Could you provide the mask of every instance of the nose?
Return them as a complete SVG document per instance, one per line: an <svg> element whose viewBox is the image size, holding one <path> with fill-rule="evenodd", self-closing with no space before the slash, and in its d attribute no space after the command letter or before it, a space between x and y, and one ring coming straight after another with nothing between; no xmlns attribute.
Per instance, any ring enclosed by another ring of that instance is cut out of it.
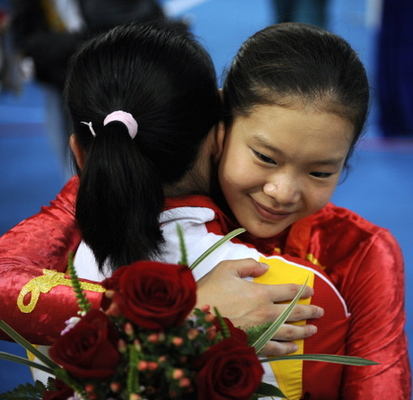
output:
<svg viewBox="0 0 413 400"><path fill-rule="evenodd" d="M268 182L264 184L263 188L263 192L274 200L278 204L283 206L287 206L295 203L299 200L300 194L300 189L298 180L288 174L280 174L276 176L271 178Z"/></svg>

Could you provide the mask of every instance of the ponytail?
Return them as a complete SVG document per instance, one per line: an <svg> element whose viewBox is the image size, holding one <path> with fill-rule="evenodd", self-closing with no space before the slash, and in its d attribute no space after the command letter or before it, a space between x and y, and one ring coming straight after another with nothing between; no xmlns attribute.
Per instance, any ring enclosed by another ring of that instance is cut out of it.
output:
<svg viewBox="0 0 413 400"><path fill-rule="evenodd" d="M92 250L101 271L106 266L112 269L140 260L155 257L163 240L159 224L159 217L164 204L163 187L175 184L185 175L194 163L200 147L213 125L217 122L220 112L220 102L216 82L215 70L208 54L191 35L166 26L131 24L124 26L119 26L87 42L72 59L66 82L65 95L77 141L87 157L80 175L80 185L77 202L76 218L84 240Z"/></svg>
<svg viewBox="0 0 413 400"><path fill-rule="evenodd" d="M151 163L142 153L139 148L139 134L133 139L129 136L125 125L120 122L112 122L102 128L91 143L86 162L81 174L80 185L77 198L76 217L85 241L93 251L101 271L105 262L114 270L122 265L126 265L138 259L146 259L156 254L162 239L158 218L163 206L163 193L159 175Z"/></svg>

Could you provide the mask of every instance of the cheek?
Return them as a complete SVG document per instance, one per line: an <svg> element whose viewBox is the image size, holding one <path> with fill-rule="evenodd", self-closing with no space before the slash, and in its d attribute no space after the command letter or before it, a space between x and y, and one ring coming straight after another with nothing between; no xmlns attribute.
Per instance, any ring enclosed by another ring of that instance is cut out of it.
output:
<svg viewBox="0 0 413 400"><path fill-rule="evenodd" d="M218 172L219 182L221 187L224 192L228 191L241 190L249 187L252 179L251 169L248 165L248 161L240 155L231 157L231 154L228 155L221 158L219 165Z"/></svg>
<svg viewBox="0 0 413 400"><path fill-rule="evenodd" d="M241 192L246 193L255 192L263 186L262 179L257 172L252 168L247 168L243 165L231 164L222 167L219 171L219 183L222 190L226 197L233 197Z"/></svg>
<svg viewBox="0 0 413 400"><path fill-rule="evenodd" d="M308 209L309 214L317 211L324 207L330 200L336 186L336 184L332 184L327 186L321 187L312 188L307 191L306 199L309 210Z"/></svg>
<svg viewBox="0 0 413 400"><path fill-rule="evenodd" d="M219 177L221 188L226 195L233 196L234 192L240 191L247 192L255 192L261 188L262 188L266 181L266 171L264 170L255 163L250 149L245 145L237 143L231 143L233 144L228 146L223 154L219 164Z"/></svg>

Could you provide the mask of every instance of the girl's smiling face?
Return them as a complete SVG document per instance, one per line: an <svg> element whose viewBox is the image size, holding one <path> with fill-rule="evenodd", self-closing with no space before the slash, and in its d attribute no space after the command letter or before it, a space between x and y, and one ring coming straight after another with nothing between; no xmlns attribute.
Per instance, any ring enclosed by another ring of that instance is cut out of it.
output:
<svg viewBox="0 0 413 400"><path fill-rule="evenodd" d="M336 186L353 138L354 127L350 121L333 113L321 111L311 106L284 107L276 105L261 105L256 107L246 116L239 116L235 118L232 125L226 133L222 145L222 154L219 162L218 177L222 192L231 211L240 224L252 235L261 238L271 237L281 232L294 222L315 212L323 207L330 199Z"/></svg>

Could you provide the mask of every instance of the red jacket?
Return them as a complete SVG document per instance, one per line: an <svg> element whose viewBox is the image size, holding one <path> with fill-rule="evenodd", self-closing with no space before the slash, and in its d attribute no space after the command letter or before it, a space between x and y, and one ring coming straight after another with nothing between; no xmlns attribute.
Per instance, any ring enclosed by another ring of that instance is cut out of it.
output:
<svg viewBox="0 0 413 400"><path fill-rule="evenodd" d="M318 327L317 334L304 340L296 340L298 349L294 354L337 354L342 355L346 353L346 338L348 333L350 316L345 301L328 277L320 267L300 258L292 257L286 254L281 257L279 249L275 249L274 238L260 240L257 244L247 236L241 235L222 245L195 269L195 275L205 274L221 261L230 259L251 258L269 265L269 270L253 281L265 284L282 284L291 283L302 284L307 280L307 285L314 288L314 294L311 299L299 300L303 304L312 304L322 307L325 312L322 318L310 322ZM180 259L178 239L176 233L176 224L180 225L184 231L189 265L201 254L234 228L226 216L209 197L196 195L177 198L167 200L166 210L161 216L161 224L165 240L161 257L166 262L176 262ZM299 400L304 396L322 400L338 399L344 370L343 365L297 360L273 362L265 366L264 382L276 384L290 400ZM319 381L319 376L323 376L323 385ZM303 320L297 324L304 324Z"/></svg>

